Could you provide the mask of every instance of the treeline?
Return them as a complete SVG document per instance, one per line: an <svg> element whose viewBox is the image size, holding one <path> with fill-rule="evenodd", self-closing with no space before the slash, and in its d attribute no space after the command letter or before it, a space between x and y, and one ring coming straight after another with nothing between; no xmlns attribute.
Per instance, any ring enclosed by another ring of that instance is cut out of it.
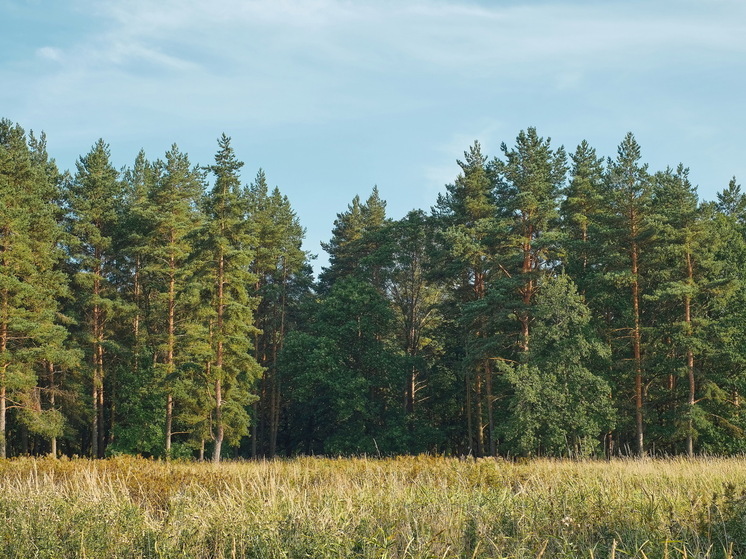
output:
<svg viewBox="0 0 746 559"><path fill-rule="evenodd" d="M103 140L78 160L74 173L60 172L46 151L45 140L4 119L0 130L0 455L60 453L98 457L120 453L178 457L266 457L302 454L394 454L427 452L477 455L726 454L746 451L746 421L741 400L746 388L746 199L735 179L710 202L701 202L684 166L650 172L631 133L622 140L615 158L602 159L585 141L569 156L530 127L490 160L476 142L458 163L462 170L427 213L417 209L398 221L386 217L386 205L375 188L366 201L357 196L337 217L328 244L329 264L315 281L301 244L305 233L287 198L259 170L251 184L242 183L239 162L226 136L221 136L213 165L197 167L174 145L162 160L149 161L142 152L131 167L116 171Z"/></svg>

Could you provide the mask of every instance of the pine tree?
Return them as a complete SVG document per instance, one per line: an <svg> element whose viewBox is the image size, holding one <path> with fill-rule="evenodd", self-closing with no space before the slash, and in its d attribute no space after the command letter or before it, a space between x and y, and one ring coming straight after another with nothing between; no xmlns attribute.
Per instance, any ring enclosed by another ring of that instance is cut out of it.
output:
<svg viewBox="0 0 746 559"><path fill-rule="evenodd" d="M571 156L572 161L571 178L561 205L562 230L564 234L565 271L573 279L581 293L592 296L601 256L600 234L598 221L603 209L603 185L604 175L603 158L597 157L595 150L584 140Z"/></svg>
<svg viewBox="0 0 746 559"><path fill-rule="evenodd" d="M264 172L260 170L247 192L248 204L247 220L250 221L257 244L252 269L257 280L253 294L261 300L255 315L255 324L258 330L254 346L256 360L264 369L259 388L259 399L254 405L254 421L252 425L252 456L257 456L260 449L271 457L276 454L282 401L282 390L281 375L277 365L278 355L283 345L288 325L288 295L296 274L300 273L306 262L306 255L301 248L304 232L287 198L276 188L269 192Z"/></svg>
<svg viewBox="0 0 746 559"><path fill-rule="evenodd" d="M151 336L152 326L152 290L145 271L148 251L152 250L151 241L154 220L157 213L150 202L150 195L159 176L161 164L148 161L142 149L138 154L132 167L124 170L123 177L124 193L122 215L114 242L118 265L118 288L126 305L127 312L121 315L120 328L117 333L118 342L125 350L125 357L117 374L116 393L117 397L112 406L112 422L111 451L117 453L135 453L145 455L161 455L163 423L161 415L162 388L156 377L154 369L154 340Z"/></svg>
<svg viewBox="0 0 746 559"><path fill-rule="evenodd" d="M454 183L446 186L446 194L438 196L434 216L442 233L439 254L436 258L440 279L455 286L452 293L455 304L447 305L460 313L452 317L464 334L463 345L466 354L460 359L465 389L465 412L469 452L473 449L480 457L486 453L485 429L488 433L489 454L496 454L495 424L493 415L492 370L490 340L485 313L481 312L493 273L501 269L496 261L497 213L492 190L493 184L486 165L487 157L482 154L480 144L476 141L464 155L464 161L456 161L462 170ZM480 310L474 312L463 312L469 306Z"/></svg>
<svg viewBox="0 0 746 559"><path fill-rule="evenodd" d="M32 134L28 140L23 129L4 119L0 123L0 459L7 456L7 409L16 409L18 418L23 428L39 434L50 440L54 453L56 440L62 433L63 419L54 404L55 391L53 363L72 365L76 355L65 347L67 331L59 322L60 298L67 294L67 281L59 266L63 257L60 248L62 233L59 223L60 214L57 167L47 157L44 136L37 140ZM42 398L42 391L50 396L45 404ZM42 387L42 380L47 377L47 387Z"/></svg>
<svg viewBox="0 0 746 559"><path fill-rule="evenodd" d="M322 248L329 253L329 266L323 269L319 278L319 288L322 292L327 291L337 279L355 275L370 282L380 288L380 267L370 258L378 248L373 234L387 223L385 211L386 202L380 198L377 187L374 187L372 193L364 203L360 202L360 197L356 195L346 212L337 214L332 232L332 237L328 243L322 243Z"/></svg>
<svg viewBox="0 0 746 559"><path fill-rule="evenodd" d="M180 152L174 144L166 154L166 160L160 163L161 170L149 196L151 220L143 271L150 286L151 296L153 334L156 351L156 361L160 369L160 383L165 392L165 454L170 457L171 451L174 416L174 385L178 380L178 367L187 361L180 348L184 336L185 322L189 319L185 299L188 295L194 272L191 257L193 252L191 232L200 226L201 218L197 205L203 193L203 176L200 170L191 166L187 155Z"/></svg>
<svg viewBox="0 0 746 559"><path fill-rule="evenodd" d="M405 357L408 373L402 390L408 433L410 437L409 448L425 451L434 434L427 424L434 412L430 406L423 405L425 401L431 402L439 396L433 393L432 380L432 368L442 350L441 341L436 338L436 331L442 320L440 306L445 303L446 290L432 282L428 276L433 251L434 223L421 211L411 211L406 216L383 227L375 234L378 238L375 242L380 248L373 258L381 267L384 281L384 291L394 315L395 329L392 341Z"/></svg>
<svg viewBox="0 0 746 559"><path fill-rule="evenodd" d="M618 331L624 331L626 335L616 338L625 346L628 339L630 354L621 358L620 362L631 363L634 382L635 447L638 455L644 455L644 392L643 337L643 311L642 306L646 257L646 248L651 244L653 232L650 207L652 190L646 165L640 164L641 150L633 135L628 133L619 146L617 159L608 161L604 197L609 212L603 217L606 238L605 261L606 278L611 284L611 289L616 290L622 286L629 288L629 299L627 303L618 302L614 321L626 321L621 330L617 325L612 326Z"/></svg>
<svg viewBox="0 0 746 559"><path fill-rule="evenodd" d="M515 315L520 325L519 349L523 352L529 351L530 343L531 306L538 291L539 279L557 264L561 256L558 232L559 222L558 204L567 171L565 153L563 147L553 150L550 146L550 140L539 137L534 127L518 134L515 148L509 149L503 142L501 149L504 155L504 161L496 159L492 165L497 177L497 196L498 204L507 217L508 235L506 241L512 253L505 262L512 272L505 278L514 284L521 301L513 306Z"/></svg>
<svg viewBox="0 0 746 559"><path fill-rule="evenodd" d="M244 164L236 159L229 137L223 135L218 142L219 150L215 157L215 164L207 168L215 177L215 182L204 202L205 224L199 232L198 260L202 268L199 272L202 294L207 306L205 331L209 337L211 349L210 361L206 364L206 377L213 386L213 405L211 436L214 443L212 461L219 462L225 438L233 445L248 433L249 417L245 408L252 400L249 390L261 373L261 369L250 352L253 338L256 334L253 315L258 303L257 298L250 295L249 289L256 284L256 276L250 271L256 243L245 217L247 212L247 201L240 184L239 171Z"/></svg>
<svg viewBox="0 0 746 559"><path fill-rule="evenodd" d="M741 224L746 224L746 194L742 193L740 184L737 184L735 176L730 181L728 187L717 194L717 208L721 213L734 218Z"/></svg>
<svg viewBox="0 0 746 559"><path fill-rule="evenodd" d="M91 387L92 414L91 429L91 457L103 458L106 444L106 435L104 383L107 370L105 354L110 346L110 336L121 300L113 282L116 275L116 256L113 245L121 214L120 207L124 193L119 174L111 164L109 146L99 139L88 154L79 158L75 175L66 187L67 203L70 209L69 228L73 239L72 260L75 271L76 302L79 315L78 321L83 329L81 346L85 349Z"/></svg>

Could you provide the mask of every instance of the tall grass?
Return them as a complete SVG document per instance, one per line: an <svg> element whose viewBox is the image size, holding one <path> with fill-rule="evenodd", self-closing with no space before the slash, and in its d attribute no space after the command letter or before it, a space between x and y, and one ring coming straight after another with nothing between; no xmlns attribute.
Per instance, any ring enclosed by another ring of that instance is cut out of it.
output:
<svg viewBox="0 0 746 559"><path fill-rule="evenodd" d="M488 459L475 461L430 457L410 457L386 460L303 458L283 461L212 464L160 462L125 457L104 461L35 459L0 460L0 557L179 558L245 557L250 558L517 558L746 557L746 459L725 459L580 462L541 460L519 463Z"/></svg>

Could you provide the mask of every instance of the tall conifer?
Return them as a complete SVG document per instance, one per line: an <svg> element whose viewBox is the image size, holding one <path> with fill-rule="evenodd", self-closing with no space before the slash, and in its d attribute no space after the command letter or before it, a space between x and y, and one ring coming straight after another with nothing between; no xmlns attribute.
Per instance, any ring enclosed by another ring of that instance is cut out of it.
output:
<svg viewBox="0 0 746 559"><path fill-rule="evenodd" d="M213 441L213 462L219 462L226 435L233 445L248 432L249 417L246 408L252 399L249 390L261 373L261 368L251 354L252 340L256 333L253 315L259 300L250 294L250 288L256 284L256 277L251 271L251 263L255 256L256 241L246 220L247 201L240 184L239 170L244 164L236 159L229 137L223 135L218 142L219 150L215 157L215 164L207 167L216 179L204 202L205 223L199 234L198 259L202 268L199 273L202 295L208 309L205 331L210 340L211 356L206 366L206 377L212 386L213 402L211 437Z"/></svg>
<svg viewBox="0 0 746 559"><path fill-rule="evenodd" d="M65 348L66 330L59 322L60 298L67 294L67 281L59 267L63 256L60 248L62 237L59 221L57 170L46 154L43 136L38 140L32 136L28 139L23 129L7 120L0 120L0 459L7 456L7 411L14 408L23 427L43 435L54 442L62 432L63 419L42 393L54 396L54 364L70 364L76 357ZM42 388L42 380L46 376L48 385Z"/></svg>
<svg viewBox="0 0 746 559"><path fill-rule="evenodd" d="M70 210L70 231L73 238L72 259L75 270L76 298L82 337L91 384L92 417L91 422L91 457L103 457L106 444L106 434L104 382L107 370L106 352L111 348L109 343L111 331L120 302L120 297L112 281L116 275L116 255L113 249L113 242L121 215L120 208L124 192L118 173L111 163L109 147L103 140L99 140L87 155L80 157L77 163L77 172L67 186L67 200Z"/></svg>

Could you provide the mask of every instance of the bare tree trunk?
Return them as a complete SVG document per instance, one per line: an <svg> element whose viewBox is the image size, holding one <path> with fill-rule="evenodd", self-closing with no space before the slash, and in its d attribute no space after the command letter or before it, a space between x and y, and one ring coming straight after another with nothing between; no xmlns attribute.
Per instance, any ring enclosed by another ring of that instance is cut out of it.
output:
<svg viewBox="0 0 746 559"><path fill-rule="evenodd" d="M6 403L6 388L5 384L6 380L6 368L4 365L0 371L0 459L4 459L7 458L6 427L7 404Z"/></svg>
<svg viewBox="0 0 746 559"><path fill-rule="evenodd" d="M175 269L176 267L174 258L172 254L169 259L169 282L168 305L168 330L166 364L166 375L167 373L166 385L168 389L166 401L165 450L166 457L170 459L172 442L173 406L173 394L171 388L173 381L173 376L175 369L174 357L175 349ZM171 233L171 245L175 243L173 230Z"/></svg>
<svg viewBox="0 0 746 559"><path fill-rule="evenodd" d="M468 442L468 449L469 453L472 453L474 448L474 425L473 416L472 393L471 375L467 372L465 376L466 404L466 411Z"/></svg>
<svg viewBox="0 0 746 559"><path fill-rule="evenodd" d="M7 423L7 401L6 403L7 365L6 358L8 338L7 308L8 304L8 294L6 289L3 293L3 321L0 327L0 358L4 359L0 367L0 458L7 458Z"/></svg>
<svg viewBox="0 0 746 559"><path fill-rule="evenodd" d="M99 441L100 419L98 407L99 405L99 380L98 357L98 306L94 305L92 321L92 326L94 341L92 360L93 373L92 374L92 402L93 408L91 438L91 458L98 458L99 454ZM94 296L97 296L94 282Z"/></svg>
<svg viewBox="0 0 746 559"><path fill-rule="evenodd" d="M259 418L258 414L260 413L259 404L260 402L256 401L252 403L253 416L254 420L252 421L251 428L251 455L253 459L257 458L258 447L257 443L258 431L258 422Z"/></svg>
<svg viewBox="0 0 746 559"><path fill-rule="evenodd" d="M222 251L219 256L218 269L217 296L218 300L217 305L217 321L216 325L217 335L215 370L216 379L215 384L215 396L216 402L215 415L216 423L215 436L213 455L213 462L217 464L220 460L223 440L224 438L224 428L222 416L222 409L223 397L221 379L223 372L223 353L224 349L223 345L224 327L223 329L224 311L224 291L225 263Z"/></svg>
<svg viewBox="0 0 746 559"><path fill-rule="evenodd" d="M493 408L493 402L494 400L492 386L492 374L493 374L491 362L489 360L485 360L487 402L487 406L489 433L489 442L490 456L497 456L496 447L495 428Z"/></svg>
<svg viewBox="0 0 746 559"><path fill-rule="evenodd" d="M213 457L212 460L215 464L220 462L222 444L224 437L224 427L222 421L222 392L221 379L217 377L215 384L216 410L215 409L216 427L214 441Z"/></svg>
<svg viewBox="0 0 746 559"><path fill-rule="evenodd" d="M644 442L643 403L642 370L641 339L640 301L638 272L639 271L638 260L639 256L637 243L633 241L631 250L632 294L632 300L634 320L634 325L632 334L633 350L633 354L635 369L635 406L636 428L636 450L639 457L645 455ZM633 235L636 233L633 225Z"/></svg>
<svg viewBox="0 0 746 559"><path fill-rule="evenodd" d="M260 385L258 399L252 404L253 416L253 420L251 426L251 452L252 458L257 459L260 449L259 440L262 429L260 429L263 419L265 404L265 396L266 370L263 369L259 381ZM259 331L263 331L261 320L261 313L257 313L256 318L257 331L254 336L254 353L255 361L259 364L263 366L261 337ZM257 280L254 286L255 293L260 293L261 287L261 274L257 272Z"/></svg>
<svg viewBox="0 0 746 559"><path fill-rule="evenodd" d="M166 422L165 429L166 433L165 438L165 454L167 459L171 457L172 437L173 409L173 394L169 392L166 398Z"/></svg>
<svg viewBox="0 0 746 559"><path fill-rule="evenodd" d="M94 273L93 290L94 305L92 312L93 356L93 384L92 388L93 410L92 438L91 443L91 455L95 458L103 458L105 443L104 412L104 388L103 384L104 376L103 340L104 336L104 313L98 302L101 296L101 279L103 275L103 265L102 256L97 249L95 257L98 263Z"/></svg>
<svg viewBox="0 0 746 559"><path fill-rule="evenodd" d="M269 444L269 457L274 458L276 451L276 434L278 430L279 410L279 397L276 374L277 358L277 341L273 338L272 345L272 355L270 385Z"/></svg>
<svg viewBox="0 0 746 559"><path fill-rule="evenodd" d="M55 409L56 399L56 384L54 376L54 365L51 361L47 363L49 392L49 401L51 409ZM57 437L53 435L50 440L51 449L50 450L50 456L57 458Z"/></svg>
<svg viewBox="0 0 746 559"><path fill-rule="evenodd" d="M106 431L105 427L104 406L105 399L104 396L104 392L103 353L103 345L99 344L99 363L100 369L99 377L98 406L97 406L99 418L98 422L99 426L98 435L99 433L99 438L98 457L102 459L105 455L105 437Z"/></svg>
<svg viewBox="0 0 746 559"><path fill-rule="evenodd" d="M483 403L482 386L483 382L481 369L474 372L476 376L475 389L476 392L475 397L476 401L477 429L477 455L480 457L484 456L485 445L484 434Z"/></svg>
<svg viewBox="0 0 746 559"><path fill-rule="evenodd" d="M533 279L529 279L521 289L522 298L525 308L521 311L519 319L521 326L521 341L520 348L522 352L529 352L530 318L528 308L532 300L535 287ZM528 274L533 271L534 261L532 253L532 246L531 242L533 233L533 226L529 226L524 239L523 250L523 262L521 272L524 275Z"/></svg>
<svg viewBox="0 0 746 559"><path fill-rule="evenodd" d="M688 348L686 357L689 386L687 438L686 442L687 448L687 454L690 458L694 456L694 430L693 417L694 407L696 403L696 395L695 370L694 355L690 343ZM691 298L690 295L685 295L685 320L687 331L687 336L692 336ZM690 253L687 252L686 256L688 280L689 284L693 285L693 265Z"/></svg>

